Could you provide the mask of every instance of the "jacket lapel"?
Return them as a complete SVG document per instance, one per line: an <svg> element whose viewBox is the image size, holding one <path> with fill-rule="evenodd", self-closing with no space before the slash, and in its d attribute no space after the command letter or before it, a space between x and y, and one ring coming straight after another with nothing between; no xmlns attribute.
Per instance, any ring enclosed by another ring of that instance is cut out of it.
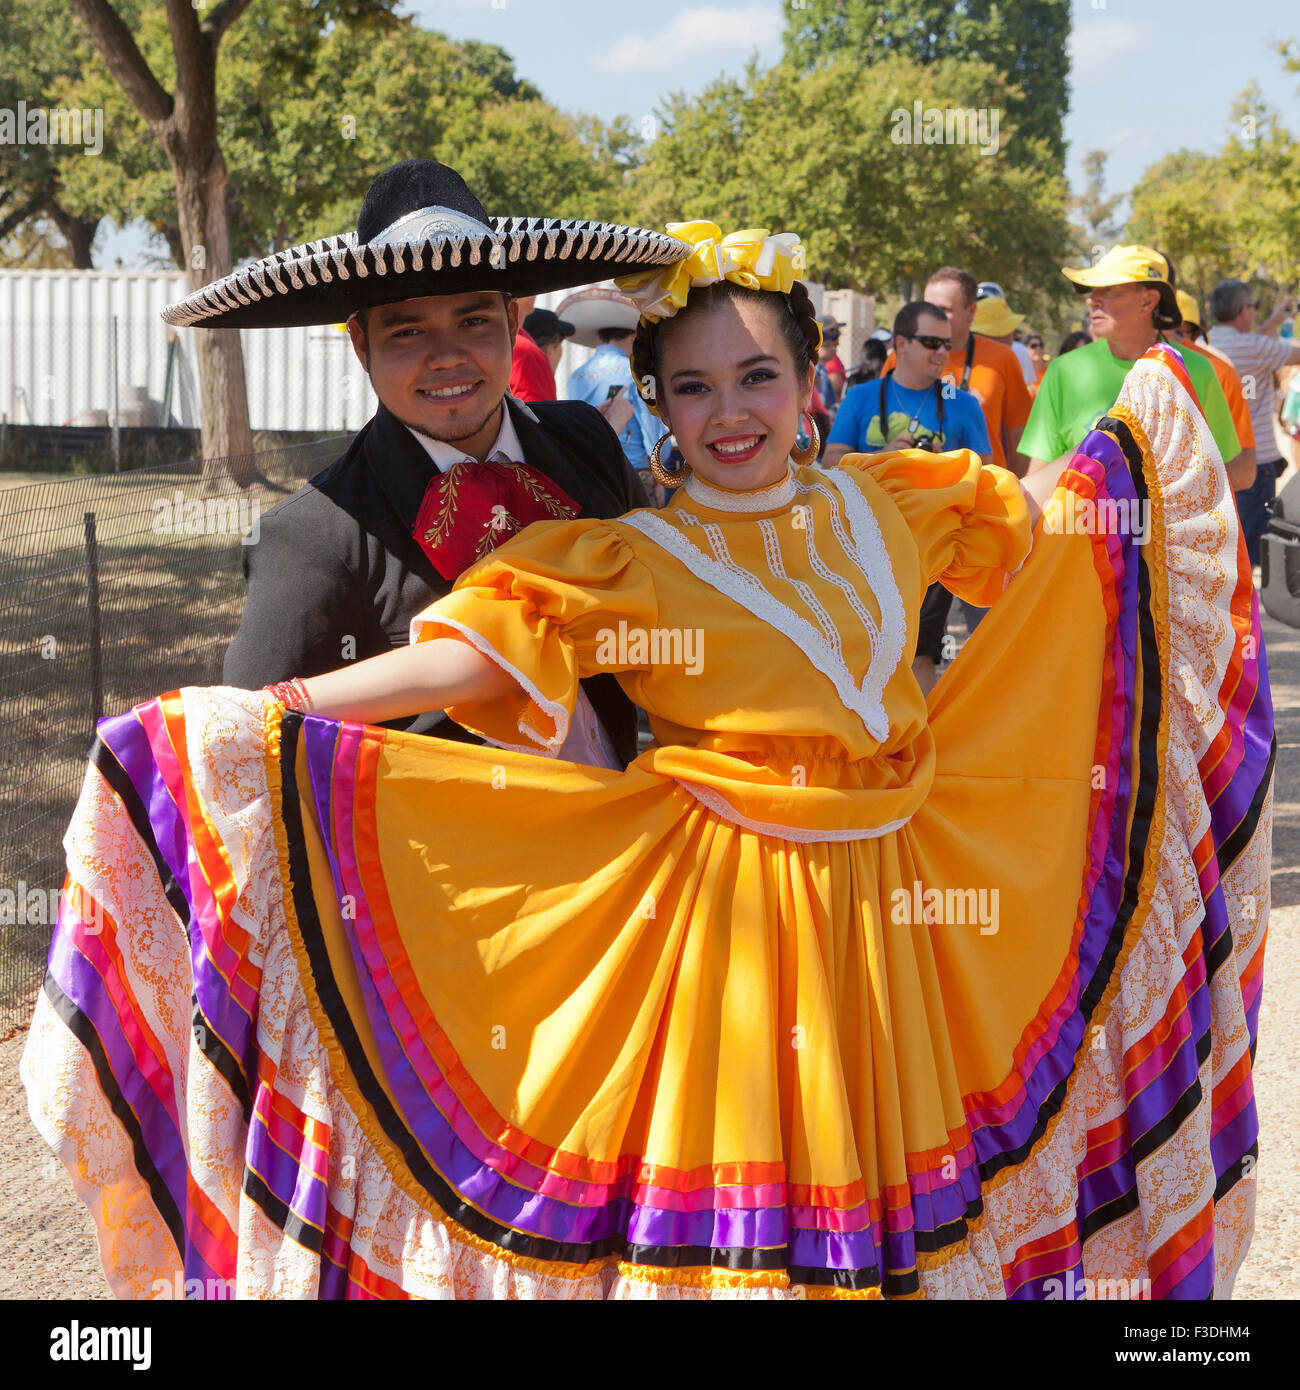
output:
<svg viewBox="0 0 1300 1390"><path fill-rule="evenodd" d="M409 430L379 403L365 442L365 459L372 475L406 532L411 533L428 484L438 473L437 467Z"/></svg>
<svg viewBox="0 0 1300 1390"><path fill-rule="evenodd" d="M534 413L524 404L507 395L506 406L510 412L524 455L524 462L551 478L580 506L582 515L594 515L596 502L588 467L584 467L584 459L573 457L571 451L558 448L539 423Z"/></svg>

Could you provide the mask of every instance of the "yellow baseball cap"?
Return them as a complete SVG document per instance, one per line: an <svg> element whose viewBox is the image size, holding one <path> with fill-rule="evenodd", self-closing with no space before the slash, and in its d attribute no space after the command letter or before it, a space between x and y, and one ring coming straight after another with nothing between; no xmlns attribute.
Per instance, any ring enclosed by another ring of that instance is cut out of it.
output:
<svg viewBox="0 0 1300 1390"><path fill-rule="evenodd" d="M1153 319L1157 328L1176 328L1182 320L1175 293L1175 275L1171 263L1163 254L1147 246L1136 244L1113 247L1096 265L1081 269L1063 267L1063 272L1081 294L1093 288L1115 286L1130 283L1149 285L1160 290L1160 299Z"/></svg>
<svg viewBox="0 0 1300 1390"><path fill-rule="evenodd" d="M1198 304L1192 296L1183 290L1176 290L1176 299L1183 323L1189 323L1199 329L1203 326Z"/></svg>
<svg viewBox="0 0 1300 1390"><path fill-rule="evenodd" d="M1024 322L1024 316L1014 313L1005 299L994 296L987 296L978 300L971 326L972 332L993 337L1001 337L1013 332L1015 328Z"/></svg>

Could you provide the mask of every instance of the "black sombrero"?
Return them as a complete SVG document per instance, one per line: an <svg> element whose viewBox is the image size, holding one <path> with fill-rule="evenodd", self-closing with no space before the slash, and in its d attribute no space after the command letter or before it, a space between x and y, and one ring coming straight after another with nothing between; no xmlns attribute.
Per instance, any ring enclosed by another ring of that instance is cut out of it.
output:
<svg viewBox="0 0 1300 1390"><path fill-rule="evenodd" d="M173 326L226 328L289 327L342 322L359 309L406 299L492 289L523 296L563 289L645 269L673 264L690 254L690 246L662 232L580 219L489 217L458 173L434 160L408 160L384 170L370 187L358 217L357 231L294 247L234 272L164 309L162 317Z"/></svg>

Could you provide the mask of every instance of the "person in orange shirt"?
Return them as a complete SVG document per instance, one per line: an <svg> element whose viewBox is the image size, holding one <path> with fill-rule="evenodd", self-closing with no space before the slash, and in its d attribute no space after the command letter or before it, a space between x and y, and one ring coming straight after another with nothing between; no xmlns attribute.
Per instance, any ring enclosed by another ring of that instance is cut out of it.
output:
<svg viewBox="0 0 1300 1390"><path fill-rule="evenodd" d="M959 388L969 390L978 397L984 412L993 453L993 463L1023 477L1028 461L1018 452L1018 444L1033 404L1020 364L1010 348L971 332L978 295L978 281L967 271L947 265L935 271L925 286L923 298L947 311L953 343L945 375ZM895 366L892 352L884 370Z"/></svg>
<svg viewBox="0 0 1300 1390"><path fill-rule="evenodd" d="M1241 446L1241 452L1234 464L1234 478L1240 468L1251 480L1245 486L1252 485L1256 471L1256 444L1248 405L1245 399L1240 375L1227 357L1208 344L1196 341L1203 333L1200 311L1196 301L1186 291L1176 290L1176 297L1179 309L1183 317L1181 325L1172 333L1179 350L1191 349L1209 359L1220 382Z"/></svg>

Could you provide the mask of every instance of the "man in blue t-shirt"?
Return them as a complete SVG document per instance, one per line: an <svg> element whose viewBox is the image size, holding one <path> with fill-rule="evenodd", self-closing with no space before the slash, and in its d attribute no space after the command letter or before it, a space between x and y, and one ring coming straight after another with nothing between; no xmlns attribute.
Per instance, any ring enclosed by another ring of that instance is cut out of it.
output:
<svg viewBox="0 0 1300 1390"><path fill-rule="evenodd" d="M983 409L974 394L940 381L947 366L951 337L946 311L922 300L904 305L893 322L897 368L875 381L851 388L843 398L827 443L824 465L835 466L846 454L917 448L943 453L967 448L979 454L985 464L993 460Z"/></svg>
<svg viewBox="0 0 1300 1390"><path fill-rule="evenodd" d="M988 466L993 456L983 409L976 395L940 380L947 367L952 338L945 310L922 300L904 305L894 320L895 369L873 382L851 388L844 397L830 434L824 464L832 467L847 454L921 448L940 453L969 448ZM952 596L936 583L927 592L920 615L913 673L926 694L937 678ZM967 628L972 632L986 611L962 602Z"/></svg>

